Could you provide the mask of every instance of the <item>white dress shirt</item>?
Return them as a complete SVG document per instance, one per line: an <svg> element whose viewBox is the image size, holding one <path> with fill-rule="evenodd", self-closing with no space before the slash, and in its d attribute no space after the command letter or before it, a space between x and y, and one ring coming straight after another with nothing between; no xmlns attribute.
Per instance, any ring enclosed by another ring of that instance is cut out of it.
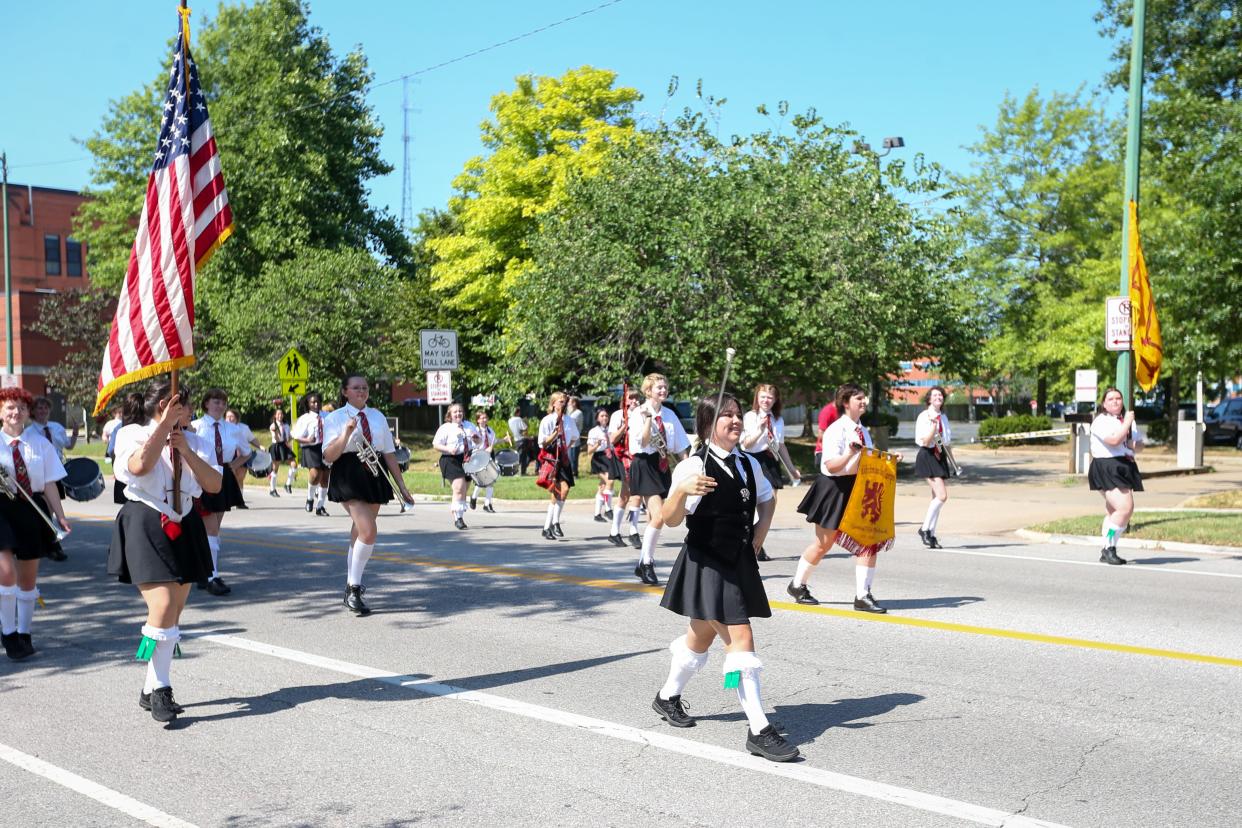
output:
<svg viewBox="0 0 1242 828"><path fill-rule="evenodd" d="M240 455L245 456L251 453L245 435L239 426L223 420L216 420L207 414L190 423L190 429L205 440L210 449L209 461L223 467ZM221 441L221 456L217 457L215 451L215 432L218 424Z"/></svg>
<svg viewBox="0 0 1242 828"><path fill-rule="evenodd" d="M608 429L602 426L597 425L591 429L588 435L588 451L594 452L606 449L610 447L610 441Z"/></svg>
<svg viewBox="0 0 1242 828"><path fill-rule="evenodd" d="M467 442L476 431L472 425L467 423L458 424L451 422L445 422L439 427L433 438L433 446L446 450L451 455L463 455L466 449Z"/></svg>
<svg viewBox="0 0 1242 828"><path fill-rule="evenodd" d="M545 416L540 423L538 433L538 441L541 446L545 446L552 437L557 425L558 415L553 413ZM563 418L563 437L566 447L576 445L580 438L580 433L573 419L567 413Z"/></svg>
<svg viewBox="0 0 1242 828"><path fill-rule="evenodd" d="M769 448L770 443L773 451L778 451L780 445L784 444L785 425L782 417L752 410L745 413L743 420L743 432L740 447L752 438L757 436L758 440L743 450L753 453L760 453ZM770 428L775 436L769 439L768 429L765 425L765 418L770 417Z"/></svg>
<svg viewBox="0 0 1242 828"><path fill-rule="evenodd" d="M669 454L676 455L689 449L690 445L689 440L675 410L668 406L662 406L659 413L663 426L665 443ZM654 419L655 414L649 401L634 409L629 415L629 450L631 455L642 453L656 453L655 447L649 443L644 446L640 440L644 425L644 412L651 413ZM655 430L655 423L653 418L651 429Z"/></svg>
<svg viewBox="0 0 1242 828"><path fill-rule="evenodd" d="M861 452L854 453L843 470L834 473L827 470L828 461L850 454L850 444L859 442L857 430L861 429L864 445L870 449L874 446L868 429L843 414L823 433L821 473L830 476L849 476L857 474L861 456Z"/></svg>
<svg viewBox="0 0 1242 828"><path fill-rule="evenodd" d="M0 463L5 469L9 478L16 486L16 477L12 443L16 441L28 473L32 493L41 493L47 484L57 482L66 476L66 472L53 445L38 433L31 433L27 430L19 437L15 438L6 433L0 433L5 443L4 447L0 450Z"/></svg>
<svg viewBox="0 0 1242 828"><path fill-rule="evenodd" d="M324 444L329 444L343 433L350 418L357 418L361 415L365 416L371 432L371 443L377 454L395 453L395 444L386 418L377 410L368 406L362 411L347 403L324 417ZM361 444L359 436L353 436L344 448L342 453L356 453ZM360 420L355 430L355 435L362 435L362 425Z"/></svg>
<svg viewBox="0 0 1242 828"><path fill-rule="evenodd" d="M307 412L299 416L292 427L292 435L300 444L312 446L320 444L323 424L323 415L319 412Z"/></svg>
<svg viewBox="0 0 1242 828"><path fill-rule="evenodd" d="M757 504L767 502L773 498L774 493L770 482L762 472L757 461L748 454L743 454L736 449L732 452L739 469L742 461L750 464L756 490ZM679 484L688 478L703 473L704 462L697 452L678 464L673 471L670 491L676 489ZM703 496L691 495L685 499L685 509L687 513L694 513ZM712 443L708 448L715 458L722 461L729 453ZM726 475L732 477L728 465L722 462L721 467Z"/></svg>
<svg viewBox="0 0 1242 828"><path fill-rule="evenodd" d="M935 444L934 437L938 423L941 430L943 445L951 444L951 432L948 417L944 414L936 415L930 407L919 414L915 426L915 441L920 447L933 448Z"/></svg>
<svg viewBox="0 0 1242 828"><path fill-rule="evenodd" d="M201 495L203 490L188 464L182 463L179 503L172 504L172 489L173 473L171 448L166 445L161 452L160 459L147 474L135 475L129 470L129 461L134 452L141 452L155 430L155 422L144 425L134 424L123 426L118 432L115 446L116 454L114 472L115 478L126 486L125 495L127 499L140 502L178 523L193 507L193 498ZM208 439L187 430L185 435L189 449L218 471L223 472L222 467L216 464L214 445Z"/></svg>
<svg viewBox="0 0 1242 828"><path fill-rule="evenodd" d="M1113 446L1104 442L1104 438L1114 438L1123 433L1122 420L1105 413L1096 416L1092 422L1090 432L1090 457L1095 458L1124 457L1134 457L1134 451L1132 446L1127 446L1125 441ZM1136 445L1145 442L1142 435L1136 424L1132 424L1129 436L1130 442Z"/></svg>
<svg viewBox="0 0 1242 828"><path fill-rule="evenodd" d="M70 438L64 426L57 422L49 420L45 425L41 425L34 421L26 428L25 433L32 433L49 441L56 450L58 458L63 462L64 454L70 444Z"/></svg>

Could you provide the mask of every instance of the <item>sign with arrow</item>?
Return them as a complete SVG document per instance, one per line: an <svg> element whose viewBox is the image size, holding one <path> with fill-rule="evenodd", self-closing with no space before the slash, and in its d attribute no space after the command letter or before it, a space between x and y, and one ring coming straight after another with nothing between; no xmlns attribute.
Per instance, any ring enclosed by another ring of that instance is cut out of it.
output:
<svg viewBox="0 0 1242 828"><path fill-rule="evenodd" d="M1126 296L1115 296L1106 298L1106 324L1105 339L1106 351L1129 351L1132 347L1132 334L1130 298Z"/></svg>
<svg viewBox="0 0 1242 828"><path fill-rule="evenodd" d="M284 395L300 396L306 393L309 374L309 364L296 348L290 348L278 362L278 375Z"/></svg>

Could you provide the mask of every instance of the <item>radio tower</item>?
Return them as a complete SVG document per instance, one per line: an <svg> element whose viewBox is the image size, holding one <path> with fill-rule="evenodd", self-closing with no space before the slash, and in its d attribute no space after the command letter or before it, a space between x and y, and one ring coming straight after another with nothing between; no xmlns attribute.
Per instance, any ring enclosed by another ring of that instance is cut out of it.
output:
<svg viewBox="0 0 1242 828"><path fill-rule="evenodd" d="M407 233L413 228L412 177L410 148L411 138L409 124L409 114L413 111L410 106L408 93L410 79L406 76L403 80L403 170L401 216L401 226Z"/></svg>

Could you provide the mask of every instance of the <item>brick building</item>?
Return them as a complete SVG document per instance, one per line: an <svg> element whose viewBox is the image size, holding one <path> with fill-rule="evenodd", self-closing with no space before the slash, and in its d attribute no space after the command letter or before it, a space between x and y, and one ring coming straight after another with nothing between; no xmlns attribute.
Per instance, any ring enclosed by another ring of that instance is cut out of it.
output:
<svg viewBox="0 0 1242 828"><path fill-rule="evenodd" d="M66 353L60 344L30 330L31 326L38 318L40 305L44 296L66 290L85 287L89 284L85 246L73 237L72 220L86 198L76 191L9 183L8 188L8 225L10 252L11 294L9 298L13 322L13 370L19 384L35 394L46 393L46 374ZM0 336L7 338L5 315L0 314ZM0 371L7 371L7 364L0 360Z"/></svg>

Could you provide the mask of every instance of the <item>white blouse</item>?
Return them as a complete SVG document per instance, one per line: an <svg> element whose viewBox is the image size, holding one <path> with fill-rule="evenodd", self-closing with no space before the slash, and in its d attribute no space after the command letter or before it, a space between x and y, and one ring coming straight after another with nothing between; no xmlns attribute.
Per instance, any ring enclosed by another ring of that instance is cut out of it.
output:
<svg viewBox="0 0 1242 828"><path fill-rule="evenodd" d="M15 465L13 455L13 443L17 443L29 477L32 493L41 493L46 485L60 480L67 475L54 446L39 433L30 433L28 429L19 437L15 438L6 433L0 434L5 442L5 447L0 452L0 463L16 486Z"/></svg>
<svg viewBox="0 0 1242 828"><path fill-rule="evenodd" d="M468 439L477 432L471 424L466 423L458 424L451 422L447 422L440 425L433 438L433 446L447 450L450 455L461 455L465 453Z"/></svg>
<svg viewBox="0 0 1242 828"><path fill-rule="evenodd" d="M751 438L758 437L756 441L744 450L751 453L761 453L771 446L775 452L784 442L785 425L782 417L751 410L744 415L742 441L739 446L744 446ZM769 438L768 429L769 424L773 435Z"/></svg>
<svg viewBox="0 0 1242 828"><path fill-rule="evenodd" d="M588 432L588 451L595 452L608 449L611 446L608 429L602 426L597 425Z"/></svg>
<svg viewBox="0 0 1242 828"><path fill-rule="evenodd" d="M756 489L757 503L763 503L772 499L774 494L771 484L754 458L735 449L732 453L739 468L741 462L749 462ZM690 476L703 474L704 462L697 452L684 461L677 464L673 471L670 491ZM703 497L690 494L685 501L686 513L693 514ZM722 460L728 454L715 444L710 444L709 449L717 460ZM725 474L733 477L727 465L722 462L721 467Z"/></svg>
<svg viewBox="0 0 1242 828"><path fill-rule="evenodd" d="M1113 446L1104 442L1104 438L1114 438L1123 433L1122 421L1118 418L1105 413L1096 416L1092 422L1090 432L1090 457L1095 458L1124 457L1133 457L1135 452L1132 446L1127 446L1125 441ZM1132 424L1128 440L1135 445L1143 444L1144 439L1136 424Z"/></svg>
<svg viewBox="0 0 1242 828"><path fill-rule="evenodd" d="M545 446L555 432L558 416L553 413L547 415L541 420L538 431L538 441L540 446ZM580 433L573 419L567 413L563 418L563 441L566 447L576 445L580 438Z"/></svg>
<svg viewBox="0 0 1242 828"><path fill-rule="evenodd" d="M216 420L207 414L190 423L190 429L199 436L203 438L211 449L209 461L222 466L229 463L239 455L250 454L244 434L238 426L223 420ZM221 457L217 458L214 447L215 441L216 426L218 426L221 440Z"/></svg>
<svg viewBox="0 0 1242 828"><path fill-rule="evenodd" d="M676 455L688 450L690 446L689 439L674 409L668 406L662 406L659 414L663 427L665 443L670 454ZM628 424L629 428L629 450L631 455L642 453L655 453L656 449L651 443L643 444L640 439L644 426L643 412L654 414L649 403L644 403L629 414ZM655 423L653 418L652 428L654 431Z"/></svg>
<svg viewBox="0 0 1242 828"><path fill-rule="evenodd" d="M933 448L935 444L934 435L939 424L943 444L948 445L952 443L948 416L941 413L938 417L930 407L919 414L915 426L915 443L923 447Z"/></svg>
<svg viewBox="0 0 1242 828"><path fill-rule="evenodd" d="M370 440L375 451L380 454L395 453L395 444L386 418L378 410L368 407L360 411L348 403L328 414L324 419L324 445L330 443L343 434L349 419L365 415L371 434ZM361 445L360 438L356 436L351 438L341 453L356 453ZM360 421L355 430L356 435L362 435L362 426Z"/></svg>
<svg viewBox="0 0 1242 828"><path fill-rule="evenodd" d="M823 434L821 473L830 476L849 476L857 474L862 452L854 453L845 467L839 472L829 472L827 466L828 461L850 454L850 444L859 442L859 432L861 436L863 445L869 448L874 446L868 429L852 420L846 415L842 415Z"/></svg>
<svg viewBox="0 0 1242 828"><path fill-rule="evenodd" d="M117 480L126 485L125 495L128 500L140 502L178 523L193 507L193 498L202 494L203 490L188 464L183 463L180 485L180 498L177 504L171 504L173 473L171 448L166 445L161 452L160 459L147 474L135 475L129 469L129 458L136 452L141 452L155 430L155 422L145 425L133 424L121 427L116 435L114 473ZM223 470L216 464L214 445L205 438L187 430L184 435L191 450L218 471Z"/></svg>

